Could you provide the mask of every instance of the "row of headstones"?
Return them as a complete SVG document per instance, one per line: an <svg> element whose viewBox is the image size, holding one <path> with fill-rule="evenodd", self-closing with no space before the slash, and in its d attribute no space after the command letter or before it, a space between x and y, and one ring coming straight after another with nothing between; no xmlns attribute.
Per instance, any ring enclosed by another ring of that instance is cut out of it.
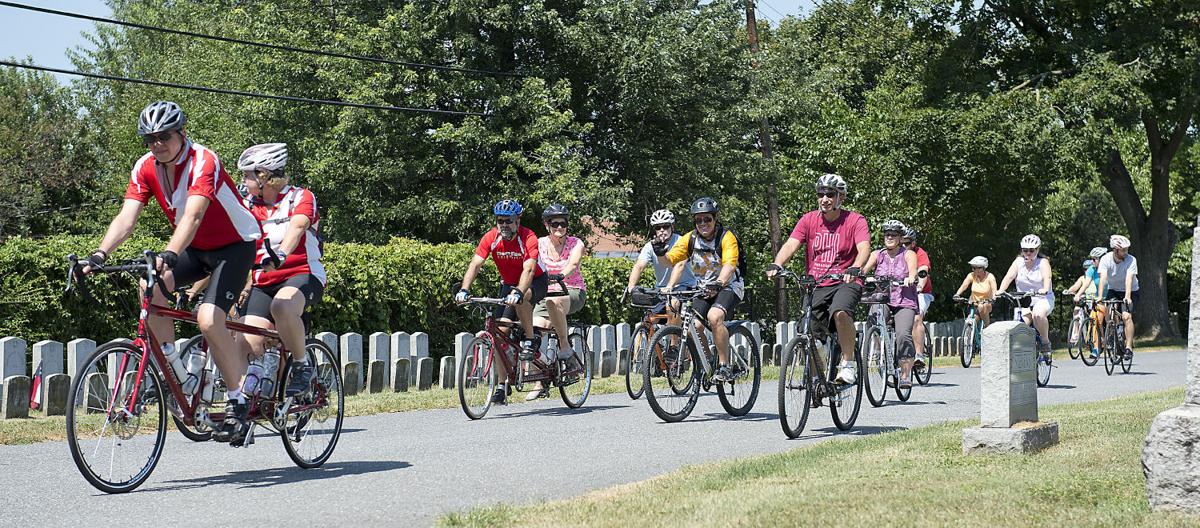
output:
<svg viewBox="0 0 1200 528"><path fill-rule="evenodd" d="M946 322L928 322L931 339L933 346L932 356L957 356L961 354L962 346L962 332L963 320L957 320ZM799 322L795 321L781 321L776 323L776 333L775 350L781 350L792 339L797 335ZM855 327L857 332L861 335L866 331L866 322L856 322ZM778 353L772 357L778 358Z"/></svg>
<svg viewBox="0 0 1200 528"><path fill-rule="evenodd" d="M32 364L34 369L41 367L41 387L38 405L47 415L64 415L72 378L79 374L80 370L97 346L95 341L88 339L75 339L65 345L61 342L48 340L39 341L32 346ZM0 419L23 418L28 416L33 380L37 372L29 372L26 359L29 348L25 340L17 337L0 337L0 409Z"/></svg>
<svg viewBox="0 0 1200 528"><path fill-rule="evenodd" d="M320 332L314 337L327 345L339 360L343 376L343 391L347 396L360 393L407 392L411 387L417 390L427 390L433 387L434 359L430 356L429 335L423 332L408 333L404 332L375 332L366 336L364 353L364 337L360 334L352 332L339 335L331 332Z"/></svg>

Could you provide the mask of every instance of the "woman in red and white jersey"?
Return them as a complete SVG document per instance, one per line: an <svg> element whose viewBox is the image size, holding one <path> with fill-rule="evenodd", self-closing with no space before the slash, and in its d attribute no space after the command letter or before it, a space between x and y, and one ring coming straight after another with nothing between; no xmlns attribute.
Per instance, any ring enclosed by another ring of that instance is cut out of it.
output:
<svg viewBox="0 0 1200 528"><path fill-rule="evenodd" d="M244 203L261 225L264 235L255 258L260 268L254 272L244 311L246 324L264 328L276 328L285 346L292 353L292 366L286 395L293 396L306 391L312 379L313 366L308 364L305 354L305 327L302 316L320 300L326 283L325 269L320 261L322 248L318 233L319 216L316 199L311 191L290 184L284 169L288 156L286 143L270 143L251 146L238 159L238 169L243 172L243 182L248 192ZM246 339L254 355L262 355L264 347L264 338L247 335Z"/></svg>

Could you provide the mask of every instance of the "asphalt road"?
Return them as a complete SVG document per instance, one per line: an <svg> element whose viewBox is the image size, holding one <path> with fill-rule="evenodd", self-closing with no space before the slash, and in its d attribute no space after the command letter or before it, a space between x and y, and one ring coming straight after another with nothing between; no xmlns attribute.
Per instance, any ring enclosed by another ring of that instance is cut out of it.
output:
<svg viewBox="0 0 1200 528"><path fill-rule="evenodd" d="M641 480L691 464L790 449L810 443L979 416L979 370L937 370L929 387L916 387L909 403L888 402L883 408L870 408L866 399L854 432L837 433L826 408L814 409L803 437L787 441L776 416L775 381L765 382L753 412L736 420L724 414L714 394L705 395L688 421L669 425L656 419L644 399L631 402L625 394L593 396L582 409L570 411L557 398L530 404L494 408L482 421L469 421L458 408L348 418L336 453L323 468L305 471L292 465L276 436L259 435L257 445L242 450L214 443L195 444L172 432L161 461L148 482L131 494L108 496L92 488L76 471L65 442L0 447L0 526L230 526L257 526L291 520L287 525L390 526L429 525L442 513L498 502L519 503L571 497L599 488ZM1187 361L1183 350L1138 354L1132 373L1107 377L1100 365L1088 368L1077 362L1061 362L1048 387L1038 390L1041 404L1092 400L1183 385Z"/></svg>

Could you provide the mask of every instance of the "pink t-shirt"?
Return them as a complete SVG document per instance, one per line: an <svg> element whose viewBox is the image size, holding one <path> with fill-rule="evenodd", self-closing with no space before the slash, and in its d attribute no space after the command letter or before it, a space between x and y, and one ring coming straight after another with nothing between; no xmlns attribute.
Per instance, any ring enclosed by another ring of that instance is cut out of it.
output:
<svg viewBox="0 0 1200 528"><path fill-rule="evenodd" d="M866 218L855 212L843 211L839 218L831 222L826 222L820 211L812 211L802 216L789 236L806 245L806 272L815 278L828 274L841 275L853 264L858 255L857 244L869 241L869 230ZM828 280L819 284L823 286L840 282L835 280Z"/></svg>
<svg viewBox="0 0 1200 528"><path fill-rule="evenodd" d="M557 253L549 236L538 238L539 252L539 258L543 268L550 274L561 274L562 270L568 265L571 253L575 246L583 243L579 238L571 236L566 237L562 251ZM586 290L586 286L580 270L580 266L577 266L572 275L565 277L563 281L567 287L573 289ZM562 290L557 282L551 282L548 287L549 292L558 292Z"/></svg>

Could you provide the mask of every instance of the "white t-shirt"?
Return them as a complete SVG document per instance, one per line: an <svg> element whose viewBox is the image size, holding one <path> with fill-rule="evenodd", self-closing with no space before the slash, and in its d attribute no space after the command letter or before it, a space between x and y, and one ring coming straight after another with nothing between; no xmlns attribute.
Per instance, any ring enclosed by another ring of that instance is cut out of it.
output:
<svg viewBox="0 0 1200 528"><path fill-rule="evenodd" d="M1100 265L1100 273L1107 276L1107 290L1125 291L1125 282L1127 274L1133 274L1132 285L1132 291L1139 291L1139 282L1137 277L1138 271L1135 257L1127 253L1123 261L1119 262L1115 262L1114 255L1111 251L1101 258Z"/></svg>
<svg viewBox="0 0 1200 528"><path fill-rule="evenodd" d="M660 288L665 287L669 281L670 273L673 267L664 260L660 260L653 250L652 243L647 242L639 254L638 261L646 262L652 264L654 268L656 279L656 285ZM686 266L677 285L689 288L695 286L695 278L692 269ZM667 242L665 247L669 249L675 245L681 235L675 232Z"/></svg>

